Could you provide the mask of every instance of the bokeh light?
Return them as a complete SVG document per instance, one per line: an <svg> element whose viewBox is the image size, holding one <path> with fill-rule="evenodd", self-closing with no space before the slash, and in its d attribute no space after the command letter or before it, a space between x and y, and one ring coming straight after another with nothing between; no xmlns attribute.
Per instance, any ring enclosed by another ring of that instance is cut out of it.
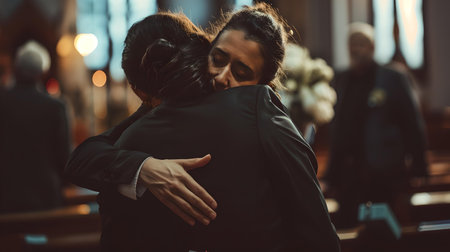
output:
<svg viewBox="0 0 450 252"><path fill-rule="evenodd" d="M101 70L97 70L93 75L92 77L92 81L95 86L99 87L103 87L105 85L107 78L106 73Z"/></svg>
<svg viewBox="0 0 450 252"><path fill-rule="evenodd" d="M86 34L78 34L75 38L74 43L75 47L79 53L83 56L86 56L90 54L96 49L98 44L98 40L96 36L94 34L88 33Z"/></svg>
<svg viewBox="0 0 450 252"><path fill-rule="evenodd" d="M57 80L53 78L50 78L46 83L46 88L47 92L51 95L59 95L60 93L60 89L59 84Z"/></svg>
<svg viewBox="0 0 450 252"><path fill-rule="evenodd" d="M69 56L73 49L74 48L73 37L69 35L65 35L61 37L57 44L56 50L58 54L60 57L64 57Z"/></svg>

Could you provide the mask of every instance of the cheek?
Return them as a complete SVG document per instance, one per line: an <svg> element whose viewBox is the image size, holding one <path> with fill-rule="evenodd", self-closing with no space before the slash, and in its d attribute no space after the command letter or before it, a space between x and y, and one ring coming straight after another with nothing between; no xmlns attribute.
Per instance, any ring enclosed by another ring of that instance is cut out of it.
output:
<svg viewBox="0 0 450 252"><path fill-rule="evenodd" d="M216 75L220 74L221 70L221 68L218 68L214 66L211 63L208 68L209 73L212 75Z"/></svg>
<svg viewBox="0 0 450 252"><path fill-rule="evenodd" d="M210 74L214 74L214 72L213 72L215 68L213 66L211 57L209 55L208 60L208 70Z"/></svg>

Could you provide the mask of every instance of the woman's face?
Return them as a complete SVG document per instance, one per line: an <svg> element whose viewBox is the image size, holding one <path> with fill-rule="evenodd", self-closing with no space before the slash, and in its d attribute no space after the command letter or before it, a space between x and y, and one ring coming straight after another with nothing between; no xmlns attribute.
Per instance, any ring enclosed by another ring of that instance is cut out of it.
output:
<svg viewBox="0 0 450 252"><path fill-rule="evenodd" d="M256 85L261 78L264 61L260 48L259 43L245 38L245 32L238 30L227 30L222 33L213 47L209 55L209 70L213 77L216 90L221 90L239 86Z"/></svg>

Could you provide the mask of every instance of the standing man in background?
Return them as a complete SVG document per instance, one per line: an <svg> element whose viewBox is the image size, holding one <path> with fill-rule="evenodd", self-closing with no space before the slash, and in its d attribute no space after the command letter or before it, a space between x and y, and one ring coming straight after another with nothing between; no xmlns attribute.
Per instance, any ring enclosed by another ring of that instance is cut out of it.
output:
<svg viewBox="0 0 450 252"><path fill-rule="evenodd" d="M36 42L32 41L18 49L14 64L15 86L10 90L0 94L0 213L43 210L62 206L61 177L69 152L69 138L67 118L64 104L40 90L40 82L45 70L45 59L49 60L48 51Z"/></svg>
<svg viewBox="0 0 450 252"><path fill-rule="evenodd" d="M326 187L335 192L340 207L336 215L335 224L337 228L344 228L356 225L358 205L367 201L378 202L387 202L392 206L394 193L401 187L406 187L407 178L411 176L427 176L427 163L425 157L425 138L424 123L412 94L409 80L404 74L389 68L377 65L374 60L374 51L375 47L373 27L367 24L355 23L350 26L349 41L349 48L351 63L351 68L336 76L334 86L337 92L336 116L332 125L332 138L328 168L324 180Z"/></svg>

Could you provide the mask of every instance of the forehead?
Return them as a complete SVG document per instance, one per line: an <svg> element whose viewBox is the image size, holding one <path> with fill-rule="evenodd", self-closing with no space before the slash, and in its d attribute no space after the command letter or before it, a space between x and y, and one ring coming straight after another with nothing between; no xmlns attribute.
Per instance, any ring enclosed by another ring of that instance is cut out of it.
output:
<svg viewBox="0 0 450 252"><path fill-rule="evenodd" d="M231 29L223 32L217 40L216 44L213 46L220 49L228 54L231 60L238 60L250 67L255 71L262 71L262 67L264 60L259 43L253 40L246 38L246 33L240 30L235 30Z"/></svg>
<svg viewBox="0 0 450 252"><path fill-rule="evenodd" d="M350 35L349 39L349 43L351 44L355 44L368 45L368 46L372 45L372 41L365 35L361 33L354 33Z"/></svg>

